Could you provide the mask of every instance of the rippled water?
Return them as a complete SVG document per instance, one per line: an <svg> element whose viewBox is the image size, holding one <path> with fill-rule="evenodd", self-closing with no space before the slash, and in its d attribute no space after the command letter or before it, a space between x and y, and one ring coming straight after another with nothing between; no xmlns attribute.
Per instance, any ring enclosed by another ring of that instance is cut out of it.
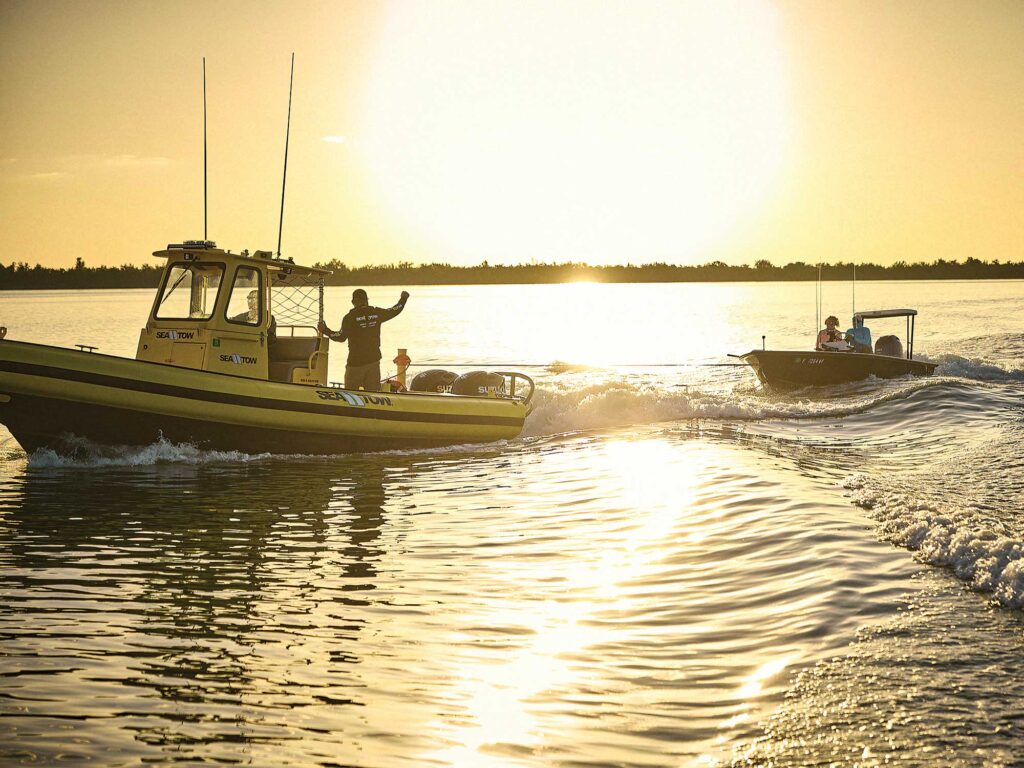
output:
<svg viewBox="0 0 1024 768"><path fill-rule="evenodd" d="M142 449L101 449L83 443L75 456L25 455L0 431L0 762L12 763L228 762L256 765L881 765L1016 765L1024 743L1024 503L1024 283L858 284L859 307L909 305L921 309L916 349L941 364L933 379L865 383L780 397L760 392L746 369L700 366L760 344L807 346L813 286L555 286L415 289L408 311L384 329L387 347L409 344L415 361L577 363L570 370L536 368L541 392L523 438L498 445L327 458L219 453L161 442ZM104 351L130 355L150 297L145 291L0 295L0 318L14 337L63 344L100 341ZM344 290L328 297L340 312ZM383 304L389 288L370 293Z"/></svg>

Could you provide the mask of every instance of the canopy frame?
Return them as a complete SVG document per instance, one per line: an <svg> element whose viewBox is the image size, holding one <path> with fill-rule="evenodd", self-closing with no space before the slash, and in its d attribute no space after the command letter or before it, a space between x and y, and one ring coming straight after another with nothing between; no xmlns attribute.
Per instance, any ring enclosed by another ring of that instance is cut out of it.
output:
<svg viewBox="0 0 1024 768"><path fill-rule="evenodd" d="M883 318L906 317L907 348L906 359L911 360L913 356L914 333L916 320L917 310L906 308L900 309L888 309L863 311L855 312L853 316L853 324L856 326L858 320Z"/></svg>

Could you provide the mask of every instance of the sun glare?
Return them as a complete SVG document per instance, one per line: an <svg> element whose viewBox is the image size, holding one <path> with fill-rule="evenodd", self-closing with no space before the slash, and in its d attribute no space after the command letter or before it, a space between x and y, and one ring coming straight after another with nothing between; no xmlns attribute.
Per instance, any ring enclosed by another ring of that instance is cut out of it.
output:
<svg viewBox="0 0 1024 768"><path fill-rule="evenodd" d="M785 70L776 11L765 1L637 3L456 2L392 5L384 23L365 101L357 147L386 207L445 257L468 260L583 260L595 263L689 259L737 226L763 202L779 178L790 131Z"/></svg>
<svg viewBox="0 0 1024 768"><path fill-rule="evenodd" d="M563 584L561 600L516 599L515 562L494 563L492 576L508 580L508 600L496 606L497 612L490 619L492 625L529 627L528 641L503 664L488 663L485 656L454 662L446 675L457 691L466 693L463 701L467 714L458 728L439 722L430 726L432 731L443 731L450 746L424 756L428 761L460 766L508 765L507 761L486 755L483 749L497 744L540 745L543 727L532 702L543 691L588 684L570 658L575 652L617 639L614 622L601 624L599 617L608 611L623 610L635 599L625 586L658 568L660 550L676 527L682 525L699 479L698 472L665 472L663 468L680 457L667 442L650 440L612 443L585 457L596 464L609 481L603 503L635 506L635 516L629 526L590 531L590 535L607 536L608 543L595 558L578 558L568 555L547 575ZM520 487L517 492L530 493L529 487ZM676 470L690 465L684 461Z"/></svg>

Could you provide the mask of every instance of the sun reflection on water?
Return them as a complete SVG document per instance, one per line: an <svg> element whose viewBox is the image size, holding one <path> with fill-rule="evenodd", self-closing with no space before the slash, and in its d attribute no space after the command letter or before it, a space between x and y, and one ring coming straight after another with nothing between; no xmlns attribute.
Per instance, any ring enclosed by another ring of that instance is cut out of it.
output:
<svg viewBox="0 0 1024 768"><path fill-rule="evenodd" d="M452 765L480 766L492 764L484 750L539 747L543 742L543 729L534 711L541 694L583 683L571 657L589 648L612 642L623 630L599 618L631 599L621 586L641 579L658 563L660 543L680 524L700 478L679 465L679 451L661 440L608 442L587 452L586 460L596 466L605 479L603 504L631 511L631 524L613 529L601 520L591 521L607 544L598 554L591 547L582 558L570 549L551 575L563 583L561 599L539 601L515 596L515 563L495 562L496 569L507 569L498 576L508 582L511 601L495 605L489 618L495 626L516 626L528 631L529 639L508 662L494 664L483 657L452 664L449 671L450 686L465 695L466 722L453 728L451 722L433 724L452 746L425 756Z"/></svg>

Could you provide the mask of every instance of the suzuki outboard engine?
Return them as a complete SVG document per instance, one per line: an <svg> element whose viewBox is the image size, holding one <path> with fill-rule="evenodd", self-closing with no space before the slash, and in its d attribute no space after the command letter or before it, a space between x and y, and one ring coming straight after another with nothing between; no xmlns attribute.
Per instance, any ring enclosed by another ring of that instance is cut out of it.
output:
<svg viewBox="0 0 1024 768"><path fill-rule="evenodd" d="M413 392L421 392L444 393L451 392L453 383L459 378L456 373L441 369L430 369L417 374L412 380L408 389Z"/></svg>
<svg viewBox="0 0 1024 768"><path fill-rule="evenodd" d="M875 347L875 354L896 357L903 357L903 347L899 338L894 335L886 335L877 339Z"/></svg>
<svg viewBox="0 0 1024 768"><path fill-rule="evenodd" d="M489 396L494 393L505 394L505 378L499 374L482 371L473 371L462 375L457 378L451 388L452 394L460 395Z"/></svg>

